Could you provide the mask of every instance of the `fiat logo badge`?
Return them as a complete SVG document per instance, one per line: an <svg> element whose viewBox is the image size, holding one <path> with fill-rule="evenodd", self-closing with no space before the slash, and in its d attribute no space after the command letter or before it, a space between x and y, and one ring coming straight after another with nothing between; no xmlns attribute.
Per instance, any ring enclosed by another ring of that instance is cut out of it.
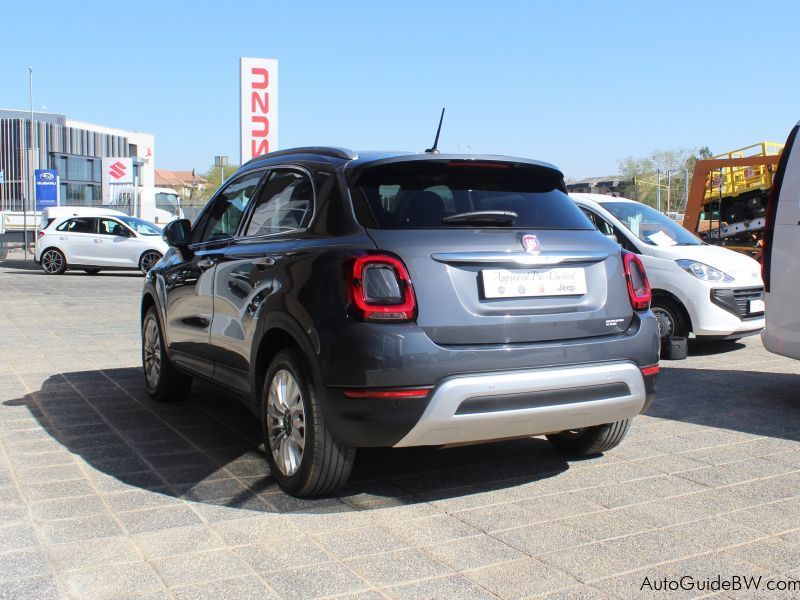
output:
<svg viewBox="0 0 800 600"><path fill-rule="evenodd" d="M526 252L530 254L537 255L541 253L541 247L537 237L534 235L524 235L521 240L522 246Z"/></svg>

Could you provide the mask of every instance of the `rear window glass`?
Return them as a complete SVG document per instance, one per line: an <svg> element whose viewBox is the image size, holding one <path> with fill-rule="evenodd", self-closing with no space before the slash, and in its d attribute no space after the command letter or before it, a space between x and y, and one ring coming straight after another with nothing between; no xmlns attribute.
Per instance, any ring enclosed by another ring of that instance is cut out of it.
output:
<svg viewBox="0 0 800 600"><path fill-rule="evenodd" d="M564 192L560 174L545 168L507 163L477 163L462 161L445 161L427 160L386 164L365 169L351 188L357 216L362 225L369 228L398 229L452 228L459 227L487 227L486 223L455 222L442 223L447 217L480 211L508 211L518 214L513 224L495 225L516 228L565 229L592 230L593 225Z"/></svg>

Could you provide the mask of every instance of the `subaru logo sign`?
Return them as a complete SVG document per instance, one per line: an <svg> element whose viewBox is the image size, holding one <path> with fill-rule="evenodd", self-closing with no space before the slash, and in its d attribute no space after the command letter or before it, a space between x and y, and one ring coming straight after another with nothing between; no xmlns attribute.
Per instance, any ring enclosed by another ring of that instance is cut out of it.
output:
<svg viewBox="0 0 800 600"><path fill-rule="evenodd" d="M55 179L55 175L53 173L45 171L45 172L40 173L40 180L45 181L52 181Z"/></svg>

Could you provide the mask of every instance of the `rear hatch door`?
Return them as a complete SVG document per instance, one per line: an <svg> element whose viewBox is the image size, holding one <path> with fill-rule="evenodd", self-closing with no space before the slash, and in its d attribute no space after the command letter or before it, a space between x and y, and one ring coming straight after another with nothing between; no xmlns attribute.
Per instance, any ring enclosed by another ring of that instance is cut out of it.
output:
<svg viewBox="0 0 800 600"><path fill-rule="evenodd" d="M384 164L364 170L351 188L356 211L379 250L399 256L407 266L415 292L418 309L417 323L433 341L443 345L505 344L578 339L624 333L633 316L618 245L598 232L564 192L561 173L551 167L502 161L476 161L442 158Z"/></svg>

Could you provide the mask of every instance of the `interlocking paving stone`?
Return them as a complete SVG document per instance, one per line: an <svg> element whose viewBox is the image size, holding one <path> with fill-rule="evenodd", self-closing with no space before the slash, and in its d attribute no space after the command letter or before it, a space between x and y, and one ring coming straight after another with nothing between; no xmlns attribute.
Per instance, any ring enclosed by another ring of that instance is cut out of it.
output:
<svg viewBox="0 0 800 600"><path fill-rule="evenodd" d="M26 577L33 577L39 575L46 570L46 558L40 549L30 549L21 551L5 552L0 551L0 580L14 580Z"/></svg>
<svg viewBox="0 0 800 600"><path fill-rule="evenodd" d="M118 513L117 517L130 534L140 533L146 531L161 530L176 527L180 527L200 523L201 521L197 514L189 507L181 504L157 508Z"/></svg>
<svg viewBox="0 0 800 600"><path fill-rule="evenodd" d="M218 549L225 545L224 541L209 528L205 525L196 525L198 526L182 527L152 531L134 535L132 539L141 550L146 559L152 559L193 552L200 552Z"/></svg>
<svg viewBox="0 0 800 600"><path fill-rule="evenodd" d="M82 599L107 597L122 597L138 593L159 591L163 587L151 566L144 562L137 562L114 565L106 565L91 567L86 569L66 572L60 576L69 593L78 598Z"/></svg>
<svg viewBox="0 0 800 600"><path fill-rule="evenodd" d="M168 587L175 587L195 583L200 583L211 580L231 578L250 573L245 563L231 550L224 549L197 553L186 554L151 560L150 564L155 568Z"/></svg>
<svg viewBox="0 0 800 600"><path fill-rule="evenodd" d="M451 600L455 598L468 598L478 600L486 600L496 598L496 596L463 576L447 576L390 588L386 592L398 600L414 600L423 598L427 600Z"/></svg>
<svg viewBox="0 0 800 600"><path fill-rule="evenodd" d="M110 537L53 545L49 545L47 549L52 563L57 571L66 571L84 569L99 565L108 565L141 561L141 556L135 545L129 538L121 536Z"/></svg>
<svg viewBox="0 0 800 600"><path fill-rule="evenodd" d="M345 561L346 565L372 583L378 586L383 586L432 577L448 573L449 569L437 561L418 550L408 549L370 556L369 560L355 559Z"/></svg>
<svg viewBox="0 0 800 600"><path fill-rule="evenodd" d="M215 581L176 588L171 591L178 600L270 600L279 598L265 583L254 576Z"/></svg>
<svg viewBox="0 0 800 600"><path fill-rule="evenodd" d="M577 579L563 571L552 567L532 558L528 558L520 560L466 572L465 576L494 594L507 599L523 598L538 594L542 594L564 588L577 583Z"/></svg>
<svg viewBox="0 0 800 600"><path fill-rule="evenodd" d="M209 387L197 383L191 402L160 406L147 398L139 365L139 275L104 274L89 279L78 272L50 278L15 261L0 264L0 597L263 598L336 594L340 599L474 597L637 598L644 575L713 577L719 572L800 576L800 397L800 363L765 353L757 336L731 344L692 346L688 360L662 363L658 399L647 414L636 419L624 444L605 455L583 460L567 460L542 439L451 449L368 450L360 453L351 483L339 495L316 500L297 500L279 491L262 457L259 421Z"/></svg>
<svg viewBox="0 0 800 600"><path fill-rule="evenodd" d="M369 584L343 565L334 563L327 563L310 567L298 568L270 574L265 577L268 584L283 598L291 600L301 600L358 591L369 588Z"/></svg>
<svg viewBox="0 0 800 600"><path fill-rule="evenodd" d="M341 560L374 554L407 547L406 543L383 527L371 527L341 531L335 531L313 537L329 554Z"/></svg>
<svg viewBox="0 0 800 600"><path fill-rule="evenodd" d="M424 547L423 551L440 562L457 571L461 571L489 566L493 564L515 560L525 556L522 552L495 538L485 534Z"/></svg>

